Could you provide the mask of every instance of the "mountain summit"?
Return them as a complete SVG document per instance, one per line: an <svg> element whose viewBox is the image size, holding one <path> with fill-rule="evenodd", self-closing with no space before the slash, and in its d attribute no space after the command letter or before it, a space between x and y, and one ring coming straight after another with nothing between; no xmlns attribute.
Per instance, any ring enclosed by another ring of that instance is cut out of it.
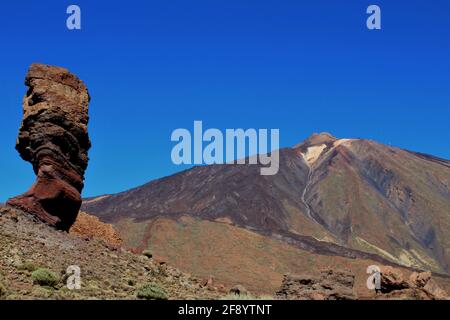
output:
<svg viewBox="0 0 450 320"><path fill-rule="evenodd" d="M295 146L293 147L295 148L299 148L311 146L315 146L323 144L327 144L328 145L333 143L338 139L329 133L327 132L323 132L319 134L315 133L310 136Z"/></svg>

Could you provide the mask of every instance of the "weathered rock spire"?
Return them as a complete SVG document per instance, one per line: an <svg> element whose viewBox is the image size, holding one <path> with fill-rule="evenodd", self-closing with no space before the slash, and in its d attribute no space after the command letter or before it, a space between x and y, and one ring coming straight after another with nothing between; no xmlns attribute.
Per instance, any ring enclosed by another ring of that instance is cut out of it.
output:
<svg viewBox="0 0 450 320"><path fill-rule="evenodd" d="M59 229L68 230L75 221L82 202L81 194L84 184L84 174L88 164L88 157L87 152L91 146L87 129L88 119L88 107L90 99L88 91L84 83L66 69L40 64L32 64L25 79L25 83L29 88L23 101L23 118L17 141L16 148L23 159L31 163L37 176L36 182L32 186L29 191L24 194L8 200L7 204L32 214L51 225Z"/></svg>

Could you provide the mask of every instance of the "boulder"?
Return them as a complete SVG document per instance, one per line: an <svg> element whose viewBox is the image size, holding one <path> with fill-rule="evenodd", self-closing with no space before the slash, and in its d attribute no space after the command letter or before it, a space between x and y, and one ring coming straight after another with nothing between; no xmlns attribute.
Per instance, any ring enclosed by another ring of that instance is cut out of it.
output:
<svg viewBox="0 0 450 320"><path fill-rule="evenodd" d="M300 300L350 300L357 299L353 290L354 282L354 275L347 271L342 271L324 270L318 275L285 275L281 286L280 290L276 292L276 296L281 299Z"/></svg>
<svg viewBox="0 0 450 320"><path fill-rule="evenodd" d="M424 286L422 289L428 294L435 300L450 300L450 298L444 290L440 288L436 282L432 279L430 279Z"/></svg>
<svg viewBox="0 0 450 320"><path fill-rule="evenodd" d="M386 266L381 269L380 280L380 286L381 284L380 291L383 293L387 293L391 292L395 290L400 290L409 288L410 286L406 280L405 280L401 271L390 266Z"/></svg>
<svg viewBox="0 0 450 320"><path fill-rule="evenodd" d="M375 297L378 299L402 299L425 300L444 300L449 299L445 291L439 287L437 283L432 278L431 272L413 272L407 282L403 277L402 271L389 266L386 266L381 268L381 277L380 281L382 294Z"/></svg>
<svg viewBox="0 0 450 320"><path fill-rule="evenodd" d="M67 231L75 221L81 205L81 192L84 186L84 174L88 164L88 151L91 145L88 134L87 126L88 122L88 108L90 97L87 89L83 82L64 68L56 67L40 64L32 64L29 69L25 80L28 90L23 100L23 118L16 145L17 150L22 158L32 164L34 171L37 176L36 181L26 193L8 200L7 205L14 207L31 214L55 228Z"/></svg>
<svg viewBox="0 0 450 320"><path fill-rule="evenodd" d="M202 287L207 287L209 289L213 289L215 284L215 281L213 276L211 274L208 278L204 279L203 278L202 284L201 282Z"/></svg>
<svg viewBox="0 0 450 320"><path fill-rule="evenodd" d="M414 272L410 275L409 280L409 281L411 285L416 287L423 288L431 278L431 272Z"/></svg>

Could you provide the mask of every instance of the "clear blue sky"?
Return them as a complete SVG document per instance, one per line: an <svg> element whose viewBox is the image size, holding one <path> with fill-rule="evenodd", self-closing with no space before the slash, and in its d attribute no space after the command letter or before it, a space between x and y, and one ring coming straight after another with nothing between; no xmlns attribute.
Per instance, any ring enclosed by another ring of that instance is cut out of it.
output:
<svg viewBox="0 0 450 320"><path fill-rule="evenodd" d="M30 62L40 62L67 67L85 81L92 95L90 131L92 143L84 196L117 192L184 169L172 164L170 154L173 143L169 140L172 130L182 127L191 128L194 120L203 120L205 128L280 128L281 146L292 146L313 132L328 131L339 137L364 137L450 159L450 0L368 1L357 0L339 1L334 0L294 1L197 0L57 1L16 0L2 2L0 9L0 87L1 107L0 140L0 201L27 190L34 180L31 165L20 159L14 147L22 113L21 101L26 89L23 80ZM82 31L68 31L65 26L66 7L75 3L82 8ZM370 31L365 28L366 7L376 3L382 8L382 31Z"/></svg>

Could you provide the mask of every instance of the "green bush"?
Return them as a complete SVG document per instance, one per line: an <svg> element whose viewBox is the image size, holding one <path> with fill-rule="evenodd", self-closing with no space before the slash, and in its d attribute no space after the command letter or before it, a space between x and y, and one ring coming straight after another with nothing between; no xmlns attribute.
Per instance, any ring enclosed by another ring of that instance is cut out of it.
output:
<svg viewBox="0 0 450 320"><path fill-rule="evenodd" d="M168 298L166 292L162 288L155 284L151 283L143 286L137 291L137 297L141 299L154 300L167 300Z"/></svg>
<svg viewBox="0 0 450 320"><path fill-rule="evenodd" d="M29 261L28 261L21 264L16 268L19 270L25 270L31 272L32 272L38 269L38 267L36 265Z"/></svg>
<svg viewBox="0 0 450 320"><path fill-rule="evenodd" d="M48 269L40 268L36 270L32 273L32 275L33 283L42 286L54 287L55 286L59 283L59 279L58 275Z"/></svg>

